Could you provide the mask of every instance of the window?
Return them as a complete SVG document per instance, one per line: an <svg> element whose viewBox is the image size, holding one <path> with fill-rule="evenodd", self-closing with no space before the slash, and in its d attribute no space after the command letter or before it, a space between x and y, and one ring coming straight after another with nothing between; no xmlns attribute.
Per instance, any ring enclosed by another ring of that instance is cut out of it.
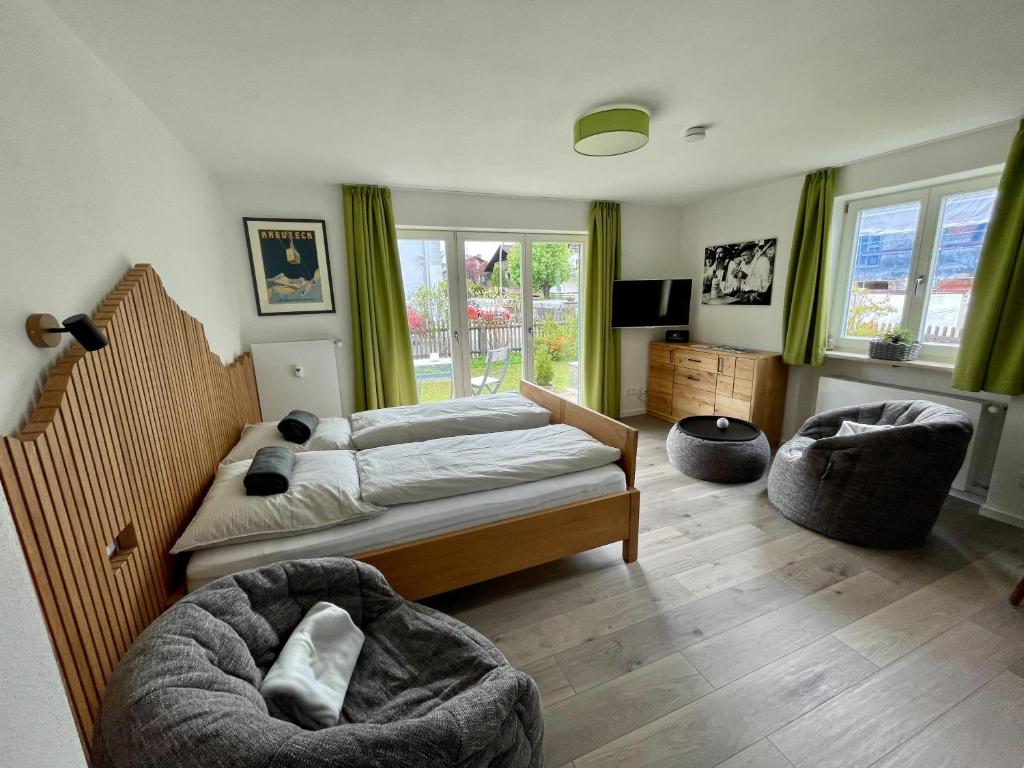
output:
<svg viewBox="0 0 1024 768"><path fill-rule="evenodd" d="M988 176L965 181L931 186L893 194L859 199L845 204L831 332L839 350L865 351L867 341L883 331L901 326L910 328L925 345L924 358L951 361L959 344L980 253L994 205L998 177Z"/></svg>

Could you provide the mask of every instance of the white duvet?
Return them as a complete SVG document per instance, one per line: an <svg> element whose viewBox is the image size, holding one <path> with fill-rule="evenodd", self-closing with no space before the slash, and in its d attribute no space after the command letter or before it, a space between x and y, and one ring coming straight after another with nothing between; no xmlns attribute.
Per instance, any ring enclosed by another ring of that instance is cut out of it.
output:
<svg viewBox="0 0 1024 768"><path fill-rule="evenodd" d="M619 460L620 452L572 426L558 424L532 429L443 438L410 444L394 445L360 451L355 455L362 497L365 502L385 506L412 503L516 485L603 466Z"/></svg>
<svg viewBox="0 0 1024 768"><path fill-rule="evenodd" d="M448 401L419 405L394 407L358 412L349 417L352 431L351 439L357 449L362 450L385 446L430 440L445 437L537 428L550 424L550 412L518 393L500 393L494 395L460 398Z"/></svg>

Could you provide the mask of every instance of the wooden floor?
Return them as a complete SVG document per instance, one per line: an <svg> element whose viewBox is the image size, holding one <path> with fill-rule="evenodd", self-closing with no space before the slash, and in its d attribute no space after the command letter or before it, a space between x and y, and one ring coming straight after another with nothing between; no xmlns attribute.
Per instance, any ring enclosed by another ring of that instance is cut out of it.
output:
<svg viewBox="0 0 1024 768"><path fill-rule="evenodd" d="M700 768L960 767L1019 768L1024 764L1024 611L1010 608L1007 597L1024 570L1024 531L979 517L972 506L951 499L928 545L913 551L891 552L858 548L820 537L785 520L767 502L764 482L728 487L695 481L667 465L663 442L669 426L645 417L626 420L641 429L638 483L642 493L640 559L627 567L620 559L620 546L610 546L429 601L480 630L539 683L544 705L546 766L585 768L649 766Z"/></svg>

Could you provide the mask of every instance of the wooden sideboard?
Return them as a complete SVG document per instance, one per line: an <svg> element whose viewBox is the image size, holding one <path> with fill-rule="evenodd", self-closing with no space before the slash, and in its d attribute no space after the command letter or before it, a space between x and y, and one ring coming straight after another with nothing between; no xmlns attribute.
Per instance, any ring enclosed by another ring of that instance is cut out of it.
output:
<svg viewBox="0 0 1024 768"><path fill-rule="evenodd" d="M751 421L763 430L772 446L777 446L780 441L788 372L780 354L768 352L736 352L700 345L652 342L650 346L647 409L650 415L671 421L694 415L718 415Z"/></svg>

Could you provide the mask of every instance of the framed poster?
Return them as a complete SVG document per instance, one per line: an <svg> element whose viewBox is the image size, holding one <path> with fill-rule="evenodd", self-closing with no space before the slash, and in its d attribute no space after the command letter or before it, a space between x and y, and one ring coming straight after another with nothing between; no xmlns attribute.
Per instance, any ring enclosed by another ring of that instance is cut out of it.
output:
<svg viewBox="0 0 1024 768"><path fill-rule="evenodd" d="M702 304L770 305L771 301L777 241L775 237L759 240L707 247L705 251L702 294Z"/></svg>
<svg viewBox="0 0 1024 768"><path fill-rule="evenodd" d="M258 314L262 316L331 313L335 312L335 308L325 230L325 221L310 219L261 219L245 217L242 222L245 230Z"/></svg>

